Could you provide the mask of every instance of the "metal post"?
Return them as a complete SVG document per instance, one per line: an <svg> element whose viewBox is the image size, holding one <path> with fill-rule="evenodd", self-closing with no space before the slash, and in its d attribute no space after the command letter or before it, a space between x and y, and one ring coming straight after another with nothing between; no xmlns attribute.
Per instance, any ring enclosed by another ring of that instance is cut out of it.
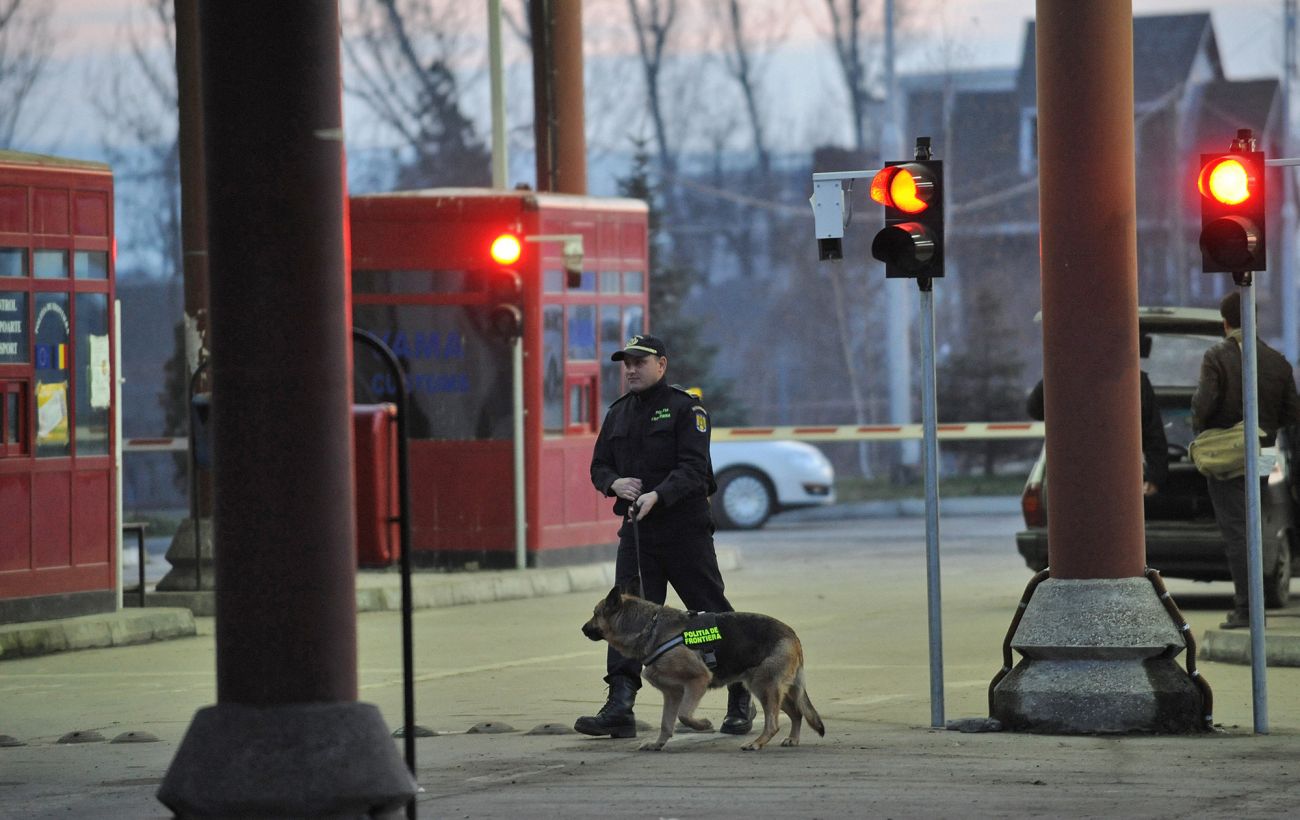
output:
<svg viewBox="0 0 1300 820"><path fill-rule="evenodd" d="M931 726L937 728L944 727L944 700L939 539L938 462L934 315L932 279L922 278L917 281L920 288L922 367L921 377L923 440L923 463L925 498L927 586L930 663Z"/></svg>
<svg viewBox="0 0 1300 820"><path fill-rule="evenodd" d="M383 360L396 385L397 427L398 511L401 585L402 599L401 609L403 668L403 733L405 760L409 772L414 778L416 770L414 679L413 681L412 566L410 531L410 509L408 443L408 417L409 395L406 376L397 357L388 346L373 333L359 328L352 328L353 341L361 341L377 353ZM407 817L412 820L416 817L415 797L406 806Z"/></svg>
<svg viewBox="0 0 1300 820"><path fill-rule="evenodd" d="M122 437L121 344L121 301L115 299L113 305L113 392L114 422L113 459L115 472L116 550L116 575L117 579L116 602L116 609L120 611L124 606L123 552L124 546L124 537L122 529L123 517L123 493L122 489L123 477Z"/></svg>
<svg viewBox="0 0 1300 820"><path fill-rule="evenodd" d="M516 567L521 570L527 568L525 466L523 373L522 336L514 336L511 340L512 380L512 418L514 493Z"/></svg>
<svg viewBox="0 0 1300 820"><path fill-rule="evenodd" d="M492 141L492 186L496 189L503 189L507 188L508 164L508 147L506 137L506 118L503 76L501 34L501 0L488 0L488 15Z"/></svg>
<svg viewBox="0 0 1300 820"><path fill-rule="evenodd" d="M1268 735L1266 656L1265 648L1259 460L1257 373L1256 306L1251 273L1233 274L1242 291L1242 388L1244 400L1244 426L1246 462L1245 485L1247 513L1247 553L1251 639L1252 692L1255 733Z"/></svg>

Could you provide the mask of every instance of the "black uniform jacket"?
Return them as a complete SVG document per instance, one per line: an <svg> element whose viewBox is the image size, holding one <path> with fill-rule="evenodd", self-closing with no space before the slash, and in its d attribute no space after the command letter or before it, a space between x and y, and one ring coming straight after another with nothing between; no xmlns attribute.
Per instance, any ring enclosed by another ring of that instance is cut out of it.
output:
<svg viewBox="0 0 1300 820"><path fill-rule="evenodd" d="M1194 432L1215 428L1229 428L1243 419L1242 374L1242 353L1238 340L1226 337L1207 350L1203 358L1197 387L1192 400L1192 424ZM1262 342L1257 342L1257 384L1259 429L1265 434L1264 445L1273 445L1278 428L1300 423L1300 404L1291 367L1283 355Z"/></svg>
<svg viewBox="0 0 1300 820"><path fill-rule="evenodd" d="M708 498L716 489L710 456L710 428L708 414L698 399L678 387L661 382L639 393L627 393L611 405L596 441L591 466L591 479L596 489L607 496L612 496L611 484L620 477L635 477L641 480L643 493L657 491L660 500L642 524L708 517ZM620 498L614 505L614 513L624 516L630 503Z"/></svg>

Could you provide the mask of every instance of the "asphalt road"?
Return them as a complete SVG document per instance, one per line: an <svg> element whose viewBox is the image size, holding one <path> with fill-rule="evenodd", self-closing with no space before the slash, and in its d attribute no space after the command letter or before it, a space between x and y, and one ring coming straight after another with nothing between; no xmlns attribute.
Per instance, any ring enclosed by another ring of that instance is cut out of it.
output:
<svg viewBox="0 0 1300 820"><path fill-rule="evenodd" d="M604 650L578 631L598 596L578 594L416 612L417 722L442 734L418 741L421 817L1011 817L1028 816L1271 817L1292 814L1300 795L1299 669L1270 669L1272 735L1252 736L1249 667L1202 664L1216 695L1215 714L1224 731L1197 737L1055 737L1018 734L964 734L930 728L923 519L908 518L772 525L758 533L719 533L718 543L741 550L744 568L728 575L728 595L737 609L768 613L794 626L804 643L809 693L828 726L825 739L806 730L802 747L740 753L741 738L710 733L677 735L662 754L637 752L638 742L528 732L566 726L601 703ZM166 816L151 797L194 711L214 701L212 621L204 619L200 638L10 661L0 665L0 732L35 740L30 746L0 750L0 817ZM972 516L942 520L945 711L947 719L987 715L987 685L1001 664L1001 642L1029 575L1013 546L1014 516ZM361 699L378 704L391 726L402 723L399 620L392 612L359 616ZM1221 618L1228 586L1169 583L1198 632ZM76 729L152 731L163 741L155 744L55 746L54 738ZM639 720L657 722L659 694L646 687L637 706ZM723 691L708 694L698 714L719 723L726 705Z"/></svg>

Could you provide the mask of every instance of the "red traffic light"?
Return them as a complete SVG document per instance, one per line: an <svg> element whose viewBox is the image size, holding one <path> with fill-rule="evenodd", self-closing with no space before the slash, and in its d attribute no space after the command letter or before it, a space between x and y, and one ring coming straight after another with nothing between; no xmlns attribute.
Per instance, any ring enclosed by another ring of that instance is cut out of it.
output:
<svg viewBox="0 0 1300 820"><path fill-rule="evenodd" d="M887 207L895 208L909 214L919 214L930 208L930 202L937 190L936 180L930 170L924 166L912 163L885 167L879 171L872 180L870 194L871 199Z"/></svg>
<svg viewBox="0 0 1300 820"><path fill-rule="evenodd" d="M1221 156L1204 163L1198 178L1198 189L1202 195L1225 205L1237 205L1246 201L1251 197L1256 186L1256 180L1246 164L1240 158L1232 156Z"/></svg>
<svg viewBox="0 0 1300 820"><path fill-rule="evenodd" d="M1246 150L1235 144L1229 153L1202 154L1197 181L1200 196L1201 228L1199 243L1202 256L1202 270L1206 272L1240 272L1265 270L1267 265L1265 157L1262 152Z"/></svg>
<svg viewBox="0 0 1300 820"><path fill-rule="evenodd" d="M522 244L518 237L510 233L503 233L494 239L490 247L490 255L494 262L500 265L507 266L515 264L520 259L522 252Z"/></svg>

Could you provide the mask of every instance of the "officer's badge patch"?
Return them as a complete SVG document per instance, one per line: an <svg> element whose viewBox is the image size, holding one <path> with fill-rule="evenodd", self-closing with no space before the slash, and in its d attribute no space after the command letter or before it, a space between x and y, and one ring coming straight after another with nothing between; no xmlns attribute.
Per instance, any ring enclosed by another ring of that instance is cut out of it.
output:
<svg viewBox="0 0 1300 820"><path fill-rule="evenodd" d="M704 412L698 411L695 414L695 425L697 430L701 433L708 433L708 420L707 416Z"/></svg>

